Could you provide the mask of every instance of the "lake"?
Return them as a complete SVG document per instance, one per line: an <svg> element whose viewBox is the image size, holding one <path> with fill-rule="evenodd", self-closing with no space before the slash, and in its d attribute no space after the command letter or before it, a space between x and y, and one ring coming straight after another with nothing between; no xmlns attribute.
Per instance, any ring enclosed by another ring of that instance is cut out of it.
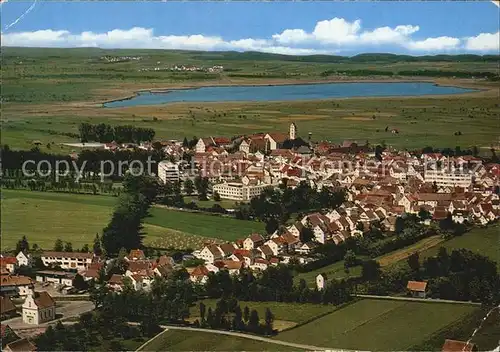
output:
<svg viewBox="0 0 500 352"><path fill-rule="evenodd" d="M351 83L300 84L290 85L260 86L232 86L206 87L190 89L172 90L164 92L142 92L132 98L105 103L104 107L122 107L142 105L151 105L181 102L211 102L234 101L278 101L307 100L337 98L362 97L405 96L444 95L472 92L477 90L447 86L438 86L433 83L420 82L370 83L357 82Z"/></svg>

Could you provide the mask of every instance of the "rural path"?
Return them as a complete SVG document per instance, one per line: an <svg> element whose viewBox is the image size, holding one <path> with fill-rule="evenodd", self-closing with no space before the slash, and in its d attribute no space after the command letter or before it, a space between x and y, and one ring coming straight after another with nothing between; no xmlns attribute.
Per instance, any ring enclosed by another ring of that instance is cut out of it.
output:
<svg viewBox="0 0 500 352"><path fill-rule="evenodd" d="M272 339L264 337L253 335L236 332L228 331L207 329L176 326L161 325L160 327L165 330L148 341L137 349L136 351L148 351L145 348L149 342L155 339L164 333L169 330L178 330L193 331L226 335L249 339L279 345L285 346L292 347L305 350L322 351L349 351L351 350L341 349L329 348L295 343Z"/></svg>
<svg viewBox="0 0 500 352"><path fill-rule="evenodd" d="M444 303L459 304L472 305L476 305L480 306L482 304L477 302L463 301L447 300L439 299L432 299L426 298L428 299L421 298L405 297L387 296L371 295L361 294L357 294L356 297L366 298L379 299L395 300L404 301L422 302L431 303Z"/></svg>

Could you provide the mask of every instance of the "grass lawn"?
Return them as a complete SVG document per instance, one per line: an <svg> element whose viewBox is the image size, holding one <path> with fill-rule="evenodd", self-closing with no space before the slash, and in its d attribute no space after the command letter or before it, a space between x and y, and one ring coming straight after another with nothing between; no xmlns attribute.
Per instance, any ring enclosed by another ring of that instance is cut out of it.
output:
<svg viewBox="0 0 500 352"><path fill-rule="evenodd" d="M243 338L206 332L173 330L167 330L144 347L142 351L233 351L299 351L290 347Z"/></svg>
<svg viewBox="0 0 500 352"><path fill-rule="evenodd" d="M457 249L465 248L474 252L488 257L497 262L497 266L500 271L500 227L497 225L493 225L486 228L475 228L461 236L455 237L434 247L424 251L420 255L421 259L437 255L439 247L445 247L450 254L452 250Z"/></svg>
<svg viewBox="0 0 500 352"><path fill-rule="evenodd" d="M230 241L245 237L253 232L262 232L264 229L264 224L260 222L239 220L232 218L213 215L193 213L182 211L178 211L157 207L153 207L150 212L152 216L146 220L147 223L184 232L190 234L194 234L206 237L217 238Z"/></svg>
<svg viewBox="0 0 500 352"><path fill-rule="evenodd" d="M459 321L469 314L475 311L479 307L467 305L428 303L400 301L378 300L369 299L355 302L316 320L311 323L280 333L276 338L285 341L300 343L306 343L314 341L314 345L325 347L370 350L405 350L427 339L436 331Z"/></svg>
<svg viewBox="0 0 500 352"><path fill-rule="evenodd" d="M336 307L332 305L326 305L303 303L265 302L256 302L238 301L242 311L247 305L250 310L256 309L262 322L265 317L265 312L268 307L273 314L275 318L274 328L280 330L291 327L309 320L326 313L334 311ZM199 317L199 302L190 308L190 316L195 318ZM202 301L206 306L206 310L210 307L215 308L217 299L207 299Z"/></svg>
<svg viewBox="0 0 500 352"><path fill-rule="evenodd" d="M212 199L207 200L205 201L201 201L195 196L185 196L183 200L187 203L193 201L200 207L209 208L213 206L214 204L218 204L222 207L226 209L232 209L236 207L236 202L231 200L223 199L220 200L222 201L217 202Z"/></svg>
<svg viewBox="0 0 500 352"><path fill-rule="evenodd" d="M2 235L1 241L2 249L14 248L15 244L23 235L27 236L29 242L45 249L51 249L56 239L60 238L73 244L73 248L80 248L85 244L91 245L96 233L101 233L103 228L107 225L117 200L115 197L46 192L38 192L2 189L1 215ZM256 222L243 221L201 214L182 212L157 208L153 208L151 212L153 216L145 220L145 243L160 248L197 248L209 239L217 238L227 240L244 237L254 231L262 230L263 224Z"/></svg>

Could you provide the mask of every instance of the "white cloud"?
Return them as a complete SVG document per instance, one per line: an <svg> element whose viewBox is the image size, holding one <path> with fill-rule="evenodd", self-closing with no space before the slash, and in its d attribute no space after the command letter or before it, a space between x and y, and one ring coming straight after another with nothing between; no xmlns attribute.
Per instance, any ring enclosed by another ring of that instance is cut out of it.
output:
<svg viewBox="0 0 500 352"><path fill-rule="evenodd" d="M443 37L429 38L419 41L413 41L406 44L409 49L423 51L446 51L458 49L460 44L460 39L446 36L441 36Z"/></svg>
<svg viewBox="0 0 500 352"><path fill-rule="evenodd" d="M97 33L89 31L78 33L71 33L65 30L56 31L49 29L27 32L2 33L2 46L59 47L137 48L203 50L221 50L256 51L274 53L303 55L348 52L369 52L373 46L378 51L383 51L386 45L391 52L398 47L406 51L427 52L446 52L454 50L484 52L498 50L499 33L482 33L476 36L462 39L446 36L417 39L413 37L420 30L420 26L407 24L391 27L387 26L364 30L360 20L349 21L342 18L318 21L311 32L301 29L287 29L268 38L245 38L234 40L226 40L219 36L206 36L201 34L187 35L155 35L153 28L136 27L129 29L115 29L107 32Z"/></svg>
<svg viewBox="0 0 500 352"><path fill-rule="evenodd" d="M465 49L473 51L496 51L497 55L500 48L500 32L495 33L482 33L474 37L470 37L465 39Z"/></svg>

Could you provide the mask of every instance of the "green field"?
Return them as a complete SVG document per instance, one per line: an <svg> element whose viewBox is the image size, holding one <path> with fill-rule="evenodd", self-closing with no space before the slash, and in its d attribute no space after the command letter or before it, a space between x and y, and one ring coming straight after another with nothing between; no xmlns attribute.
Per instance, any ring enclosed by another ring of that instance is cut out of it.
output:
<svg viewBox="0 0 500 352"><path fill-rule="evenodd" d="M141 351L232 351L299 351L290 347L243 338L218 334L193 331L167 330L146 345Z"/></svg>
<svg viewBox="0 0 500 352"><path fill-rule="evenodd" d="M314 342L314 345L330 348L339 348L369 350L406 350L419 343L426 340L435 332L459 321L476 310L478 306L451 304L411 302L407 301L371 300L358 301L310 323L281 333L276 337L280 340L301 343Z"/></svg>
<svg viewBox="0 0 500 352"><path fill-rule="evenodd" d="M254 221L245 221L227 217L223 217L215 215L197 214L188 212L168 210L161 208L153 207L150 212L152 216L145 221L150 224L170 228L187 233L200 235L206 237L217 238L230 241L245 237L254 232L263 231L264 227L262 223Z"/></svg>
<svg viewBox="0 0 500 352"><path fill-rule="evenodd" d="M445 247L450 254L452 250L465 248L474 252L488 257L494 261L496 261L500 271L500 227L497 225L491 225L486 228L475 228L461 236L455 237L436 246L420 253L420 257L421 259L437 255L439 247Z"/></svg>
<svg viewBox="0 0 500 352"><path fill-rule="evenodd" d="M313 58L251 53L250 54L143 50L103 50L4 48L2 52L2 82L3 94L1 143L14 148L31 148L34 140L42 141L42 150L65 153L71 150L58 143L76 141L68 133L77 135L80 122L120 124L132 124L138 127L154 128L157 139L165 139L215 135L230 136L266 131L286 131L291 120L297 124L299 135L305 139L310 131L314 140L328 139L336 142L351 139L408 148L429 146L440 147L468 147L475 145L487 148L498 143L496 116L500 113L495 82L451 79L438 80L443 84L482 88L490 91L454 96L331 99L319 101L187 103L121 108L103 108L98 102L130 96L138 89L194 87L212 85L270 84L345 81L347 77L324 74L331 71L367 70L394 73L403 70L434 70L440 72L454 71L469 72L474 71L497 72L497 60L476 58L472 63L463 57L454 59L396 57L386 58L371 56L351 59L320 57ZM223 65L228 71L221 74L161 72L137 72L154 64L158 61L168 66L181 63L204 66ZM143 55L143 60L109 64L98 59L104 55ZM398 76L350 76L347 80L386 79L413 80L416 77ZM387 126L398 129L400 134L385 132ZM462 135L454 135L459 129Z"/></svg>
<svg viewBox="0 0 500 352"><path fill-rule="evenodd" d="M1 207L2 213L2 248L13 248L17 240L26 235L31 245L35 243L45 249L51 248L57 238L71 242L74 248L80 248L85 244L91 245L96 233L101 233L103 228L107 225L117 198L109 196L100 196L59 193L4 190L3 189ZM214 216L176 211L153 207L151 211L152 217L147 218L145 222L145 243L155 247L198 248L211 237L226 240L243 237L254 231L262 229L262 224L255 222L248 222L231 219L225 219Z"/></svg>

